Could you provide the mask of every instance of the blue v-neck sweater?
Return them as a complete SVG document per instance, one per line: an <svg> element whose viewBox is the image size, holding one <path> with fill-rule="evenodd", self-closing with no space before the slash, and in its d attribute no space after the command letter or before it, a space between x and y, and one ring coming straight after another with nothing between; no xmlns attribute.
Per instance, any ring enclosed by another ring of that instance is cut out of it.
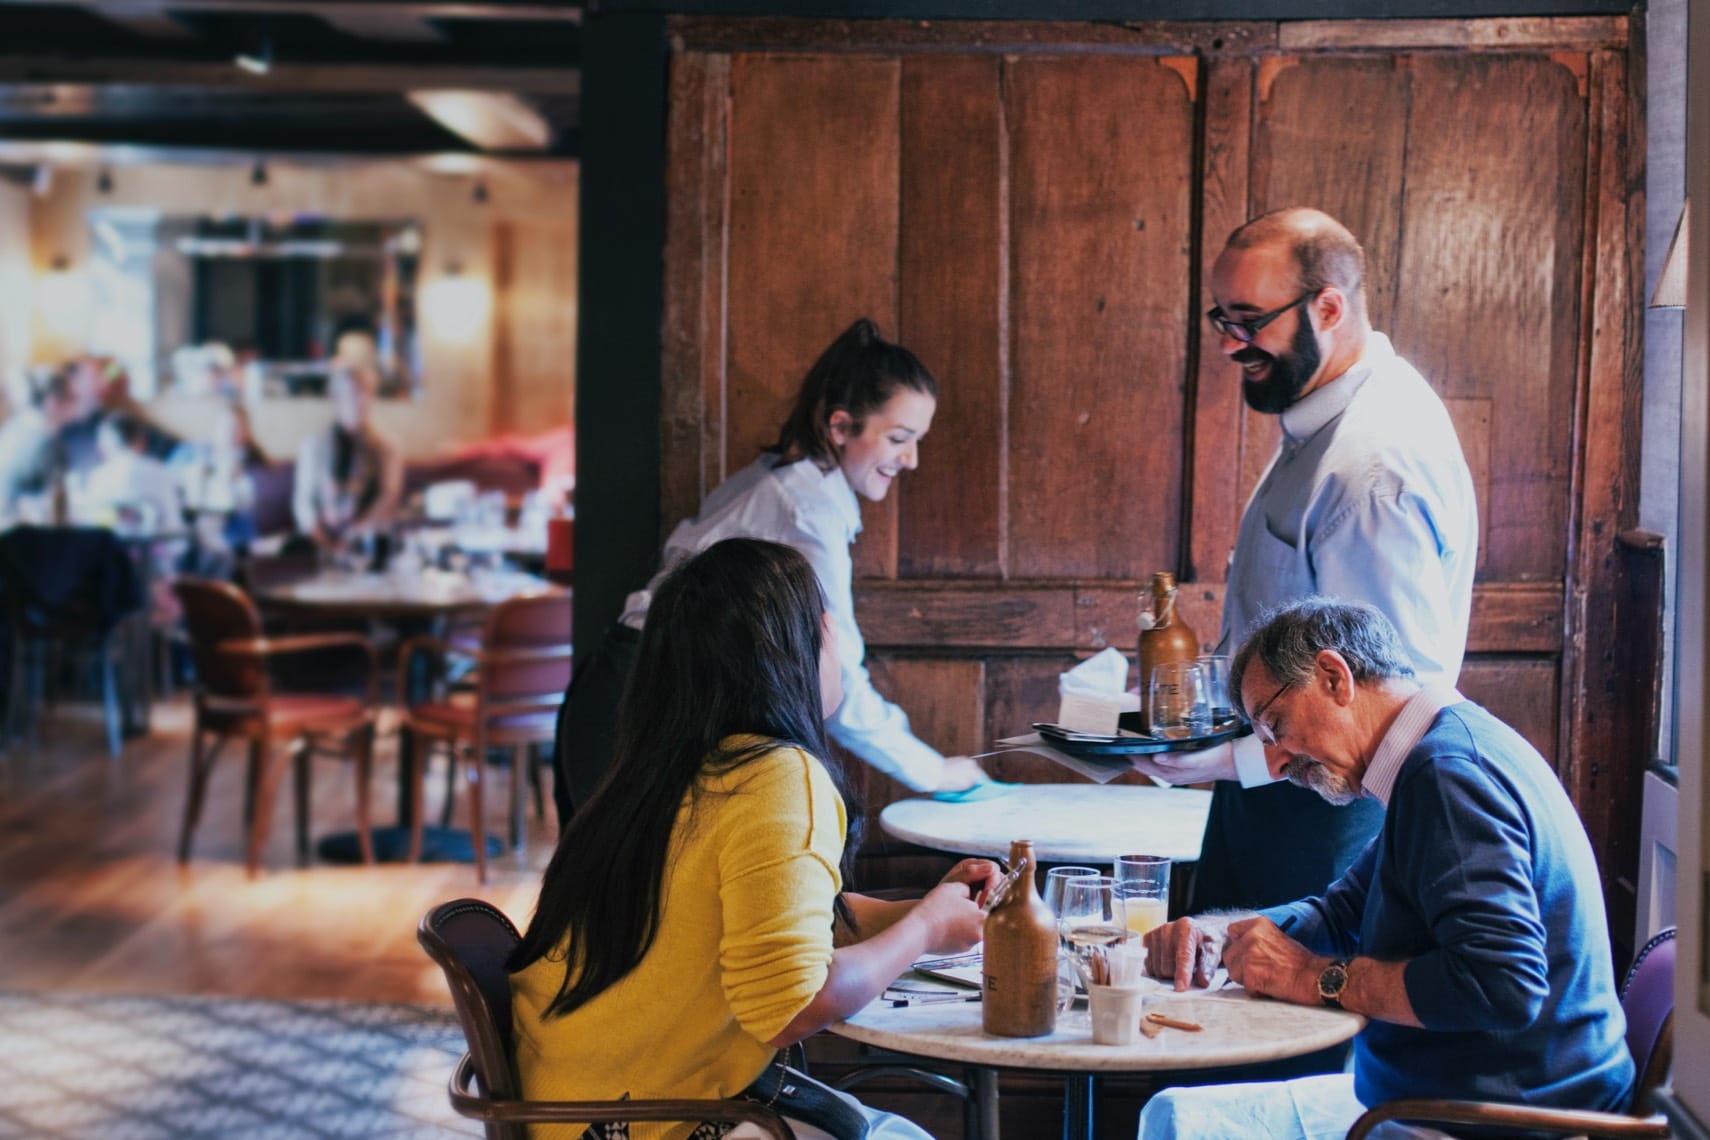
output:
<svg viewBox="0 0 1710 1140"><path fill-rule="evenodd" d="M1461 701L1442 710L1399 770L1378 836L1324 896L1261 911L1316 953L1408 961L1403 979L1421 1029L1372 1020L1355 1042L1355 1094L1368 1106L1400 1096L1493 1099L1547 1107L1624 1110L1634 1075L1615 986L1599 873L1583 826L1553 771L1524 738L1476 704Z"/></svg>

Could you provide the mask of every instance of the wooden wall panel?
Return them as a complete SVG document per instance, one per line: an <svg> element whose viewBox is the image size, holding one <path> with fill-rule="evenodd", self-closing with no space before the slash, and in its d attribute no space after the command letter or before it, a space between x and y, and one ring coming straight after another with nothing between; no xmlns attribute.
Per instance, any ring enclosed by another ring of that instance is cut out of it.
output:
<svg viewBox="0 0 1710 1140"><path fill-rule="evenodd" d="M1255 63L1247 57L1214 57L1207 62L1200 173L1201 231L1199 236L1197 299L1190 317L1197 337L1191 467L1192 477L1187 564L1180 569L1183 582L1224 582L1246 494L1253 482L1243 478L1240 458L1245 409L1236 368L1219 351L1220 337L1203 317L1216 303L1209 290L1210 273L1227 235L1249 218L1249 175Z"/></svg>
<svg viewBox="0 0 1710 1140"><path fill-rule="evenodd" d="M1290 57L1270 58L1260 62L1253 142L1251 216L1289 205L1315 205L1341 220L1358 238L1367 253L1367 293L1373 328L1389 331L1398 287L1404 163L1409 125L1410 72L1393 57ZM1244 507L1280 441L1280 419L1248 410L1244 414L1238 508ZM1224 235L1207 234L1208 245L1220 249ZM1223 364L1228 383L1235 384L1234 365Z"/></svg>
<svg viewBox="0 0 1710 1140"><path fill-rule="evenodd" d="M923 56L902 60L901 179L900 323L897 338L917 353L940 381L940 396L933 430L923 447L921 468L901 481L893 493L898 499L898 566L901 577L998 576L1004 571L1003 514L1006 504L1006 295L1005 291L1007 164L998 94L1000 60L994 57Z"/></svg>
<svg viewBox="0 0 1710 1140"><path fill-rule="evenodd" d="M1465 661L1457 688L1469 699L1479 703L1518 731L1554 766L1560 763L1558 716L1559 669L1555 659L1544 657L1514 657L1495 655L1471 655Z"/></svg>
<svg viewBox="0 0 1710 1140"><path fill-rule="evenodd" d="M740 468L774 440L802 377L823 349L858 316L872 316L888 334L896 329L896 296L899 67L898 61L855 57L817 59L756 55L736 57L732 65L729 145L728 357L725 436L728 469ZM857 574L894 574L894 501L863 512L866 529L857 547Z"/></svg>
<svg viewBox="0 0 1710 1140"><path fill-rule="evenodd" d="M661 454L661 539L682 519L695 515L702 498L722 479L725 468L725 292L728 158L727 135L731 60L728 56L689 52L674 56L670 72L671 121L668 135L665 307L662 329Z"/></svg>
<svg viewBox="0 0 1710 1140"><path fill-rule="evenodd" d="M1580 289L1586 142L1585 102L1572 71L1547 57L1419 56L1413 60L1413 105L1405 168L1406 219L1399 272L1402 288L1392 334L1399 348L1445 396L1493 400L1486 581L1557 580L1564 574L1571 465L1570 434L1574 386L1566 381L1579 373Z"/></svg>
<svg viewBox="0 0 1710 1140"><path fill-rule="evenodd" d="M989 658L986 663L986 738L991 741L1028 732L1032 722L1055 720L1058 706L1058 676L1076 663L1073 654L1042 656L1022 656ZM1024 753L1004 753L983 762L996 779L1027 783L1076 782L1074 775L1049 760Z"/></svg>
<svg viewBox="0 0 1710 1140"><path fill-rule="evenodd" d="M1183 75L1148 58L1083 56L1050 58L1018 57L1006 63L1006 105L1011 141L1013 379L1010 412L1010 571L1016 577L1072 576L1109 577L1177 566L1181 512L1188 266L1190 256L1193 100Z"/></svg>

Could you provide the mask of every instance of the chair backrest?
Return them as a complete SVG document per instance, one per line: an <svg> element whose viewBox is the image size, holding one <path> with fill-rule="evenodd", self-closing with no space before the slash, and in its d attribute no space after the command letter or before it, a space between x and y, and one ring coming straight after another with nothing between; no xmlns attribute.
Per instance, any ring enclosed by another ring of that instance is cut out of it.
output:
<svg viewBox="0 0 1710 1140"><path fill-rule="evenodd" d="M192 657L200 684L205 692L223 698L250 698L264 692L267 682L266 666L261 656L224 653L217 648L224 642L262 637L261 619L248 595L234 585L212 580L181 578L172 586L181 604Z"/></svg>
<svg viewBox="0 0 1710 1140"><path fill-rule="evenodd" d="M481 666L483 688L490 702L512 705L535 700L556 712L571 675L572 614L571 595L557 591L540 595L512 598L494 607L487 620L482 649L490 656ZM539 651L559 651L554 655L539 655ZM518 654L515 659L507 659L506 653Z"/></svg>
<svg viewBox="0 0 1710 1140"><path fill-rule="evenodd" d="M1673 986L1676 951L1676 929L1671 926L1651 938L1638 952L1622 983L1621 1000L1627 1022L1626 1043L1637 1067L1632 1108L1636 1112L1648 1112L1651 1093L1667 1079L1672 1063Z"/></svg>
<svg viewBox="0 0 1710 1140"><path fill-rule="evenodd" d="M436 906L420 921L417 940L442 970L447 980L481 1088L488 1098L511 1100L521 1099L520 1085L512 1062L511 993L506 962L521 938L507 916L484 901L464 898ZM499 1140L526 1139L526 1128L488 1121L488 1136Z"/></svg>

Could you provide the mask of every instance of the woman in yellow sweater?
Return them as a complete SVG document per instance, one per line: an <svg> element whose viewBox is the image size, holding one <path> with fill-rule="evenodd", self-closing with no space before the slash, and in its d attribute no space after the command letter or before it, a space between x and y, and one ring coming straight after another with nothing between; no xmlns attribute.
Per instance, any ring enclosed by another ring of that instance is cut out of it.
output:
<svg viewBox="0 0 1710 1140"><path fill-rule="evenodd" d="M815 574L803 556L782 544L734 538L714 545L673 572L654 597L635 669L622 702L613 764L588 802L573 815L545 875L537 910L511 964L517 1063L525 1094L532 1100L734 1096L749 1086L784 1048L863 1007L923 953L958 953L979 941L983 916L971 897L996 876L994 863L965 860L919 902L887 903L841 892L848 813L822 724L842 698L834 636ZM903 1118L870 1110L843 1096L864 1119L867 1140L914 1140L928 1135ZM680 1138L721 1135L715 1128L636 1124L623 1136ZM793 1125L800 1140L827 1135L807 1125ZM535 1132L575 1138L579 1125Z"/></svg>

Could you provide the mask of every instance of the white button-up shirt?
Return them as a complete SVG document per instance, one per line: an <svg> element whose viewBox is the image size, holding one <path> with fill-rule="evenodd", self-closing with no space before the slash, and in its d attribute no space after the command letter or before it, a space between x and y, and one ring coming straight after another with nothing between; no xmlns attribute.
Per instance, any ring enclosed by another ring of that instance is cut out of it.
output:
<svg viewBox="0 0 1710 1140"><path fill-rule="evenodd" d="M1477 508L1471 476L1445 406L1419 373L1397 355L1383 333L1371 333L1363 357L1343 375L1306 396L1281 414L1283 441L1243 514L1230 567L1222 622L1222 651L1232 652L1257 628L1266 609L1316 593L1374 605L1393 623L1421 682L1454 686L1465 652L1478 538ZM1251 737L1237 743L1234 761L1244 786L1271 782L1259 741Z"/></svg>
<svg viewBox="0 0 1710 1140"><path fill-rule="evenodd" d="M641 629L655 589L672 568L725 538L744 537L780 542L802 552L816 572L835 628L844 699L826 725L832 738L870 765L917 791L933 789L942 779L944 757L912 734L905 712L876 693L864 665L865 647L854 613L850 548L861 528L860 505L839 467L823 473L810 459L777 466L775 456L764 455L719 485L705 500L697 517L679 523L665 544L661 569L644 589L628 596L622 620L633 628Z"/></svg>

